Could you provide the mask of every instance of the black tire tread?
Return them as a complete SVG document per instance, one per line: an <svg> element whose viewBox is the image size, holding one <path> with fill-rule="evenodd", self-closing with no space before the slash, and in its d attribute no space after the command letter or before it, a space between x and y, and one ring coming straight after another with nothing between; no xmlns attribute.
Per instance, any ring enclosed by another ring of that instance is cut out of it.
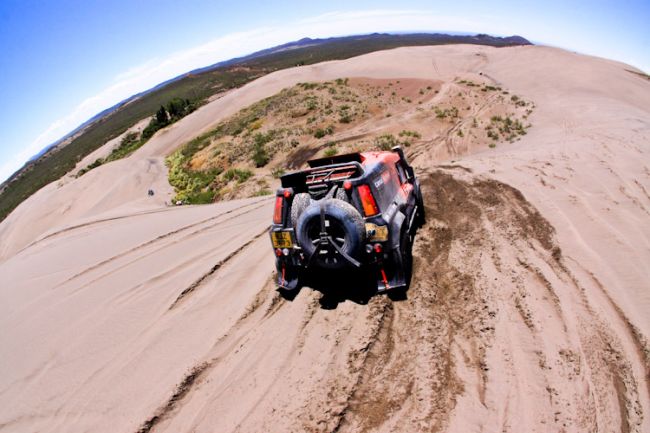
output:
<svg viewBox="0 0 650 433"><path fill-rule="evenodd" d="M291 207L290 212L290 217L291 227L296 227L298 219L304 210L308 208L312 201L311 196L307 193L299 193L294 196Z"/></svg>

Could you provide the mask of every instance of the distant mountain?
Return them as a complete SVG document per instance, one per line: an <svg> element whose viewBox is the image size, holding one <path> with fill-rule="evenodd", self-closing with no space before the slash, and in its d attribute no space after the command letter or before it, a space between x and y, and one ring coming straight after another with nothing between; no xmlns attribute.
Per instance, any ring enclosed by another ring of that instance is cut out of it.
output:
<svg viewBox="0 0 650 433"><path fill-rule="evenodd" d="M416 38L420 40L425 39L429 40L432 44L437 45L445 43L463 43L497 46L533 45L530 41L520 36L498 37L485 34L467 35L454 35L439 33L409 33L405 34L391 33L373 33L365 35L337 37L313 39L307 37L302 39L255 52L245 56L216 63L212 65L190 71L190 73L200 73L210 71L220 67L227 66L275 53L309 46L312 47L326 44L357 41L364 40L376 40L374 41L402 39L405 40ZM174 80L183 76L180 76L173 79Z"/></svg>

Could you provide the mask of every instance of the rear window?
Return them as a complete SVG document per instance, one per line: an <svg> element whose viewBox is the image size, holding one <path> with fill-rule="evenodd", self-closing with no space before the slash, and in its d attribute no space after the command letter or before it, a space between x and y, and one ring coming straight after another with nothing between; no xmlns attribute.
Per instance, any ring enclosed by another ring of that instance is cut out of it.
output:
<svg viewBox="0 0 650 433"><path fill-rule="evenodd" d="M382 171L377 175L373 177L372 184L373 182L374 197L382 212L394 201L394 197L399 187L398 180L398 176L394 166L390 165L384 167Z"/></svg>

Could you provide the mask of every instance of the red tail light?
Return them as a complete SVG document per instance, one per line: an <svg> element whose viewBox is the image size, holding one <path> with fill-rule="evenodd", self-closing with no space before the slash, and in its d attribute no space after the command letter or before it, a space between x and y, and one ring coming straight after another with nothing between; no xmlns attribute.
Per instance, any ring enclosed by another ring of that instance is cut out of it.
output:
<svg viewBox="0 0 650 433"><path fill-rule="evenodd" d="M358 188L358 192L360 197L365 215L369 217L375 215L379 213L377 205L370 189L368 185L360 185Z"/></svg>
<svg viewBox="0 0 650 433"><path fill-rule="evenodd" d="M282 222L283 197L281 196L276 196L276 198L273 216L273 223L276 224L281 224Z"/></svg>

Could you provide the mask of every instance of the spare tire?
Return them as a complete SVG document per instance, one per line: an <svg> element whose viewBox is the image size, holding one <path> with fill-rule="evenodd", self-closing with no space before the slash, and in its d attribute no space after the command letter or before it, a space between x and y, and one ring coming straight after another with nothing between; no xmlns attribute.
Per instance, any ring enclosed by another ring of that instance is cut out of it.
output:
<svg viewBox="0 0 650 433"><path fill-rule="evenodd" d="M290 215L291 227L295 228L297 224L297 220L307 207L312 203L312 199L308 193L299 193L294 196L291 206Z"/></svg>
<svg viewBox="0 0 650 433"><path fill-rule="evenodd" d="M342 188L338 188L335 194L334 198L341 200L348 203L350 202L350 199L347 192Z"/></svg>
<svg viewBox="0 0 650 433"><path fill-rule="evenodd" d="M321 223L321 205L323 208L327 234L346 255L356 260L360 257L365 235L365 229L363 220L360 214L353 206L346 202L338 199L325 199L311 203L298 219L295 231L298 243L306 254L311 259L320 243ZM320 266L326 268L341 268L350 263L332 246L320 248L318 255L312 259Z"/></svg>

